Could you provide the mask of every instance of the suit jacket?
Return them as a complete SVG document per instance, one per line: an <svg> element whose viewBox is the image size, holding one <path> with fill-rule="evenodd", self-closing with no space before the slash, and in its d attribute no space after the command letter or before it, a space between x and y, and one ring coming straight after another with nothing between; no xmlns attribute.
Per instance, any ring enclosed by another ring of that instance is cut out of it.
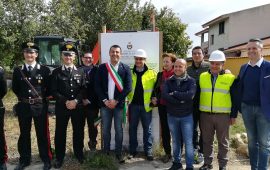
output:
<svg viewBox="0 0 270 170"><path fill-rule="evenodd" d="M118 71L117 71L123 82L123 91L121 92L120 93L116 87L115 88L114 95L114 99L118 101L118 103L116 107L124 107L124 104L126 96L127 96L132 89L132 82L131 71L128 65L124 64L121 61L119 64ZM108 71L105 63L104 63L100 65L97 71L95 85L95 89L98 95L99 101L101 107L105 107L105 105L103 102L104 99L109 99L108 96Z"/></svg>
<svg viewBox="0 0 270 170"><path fill-rule="evenodd" d="M261 106L263 114L265 115L268 120L270 120L270 79L270 62L265 60L264 60L261 66L260 85L260 94ZM237 107L240 112L241 112L241 105L243 93L243 79L245 75L246 70L248 66L248 64L243 64L245 65L242 65L237 79L238 83L238 88L237 92L239 93L237 102Z"/></svg>

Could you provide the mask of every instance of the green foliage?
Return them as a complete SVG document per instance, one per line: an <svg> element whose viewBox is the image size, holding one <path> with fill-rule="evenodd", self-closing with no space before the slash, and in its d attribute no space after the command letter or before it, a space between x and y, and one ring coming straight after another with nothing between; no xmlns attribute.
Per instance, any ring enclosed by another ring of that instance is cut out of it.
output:
<svg viewBox="0 0 270 170"><path fill-rule="evenodd" d="M150 19L151 14L155 14L156 18L156 27L163 32L163 50L166 52L173 52L182 57L185 57L187 51L190 46L191 42L185 32L187 25L183 24L172 10L165 7L158 11L152 3L146 3L140 8L140 0L64 0L52 0L48 1L40 0L0 0L0 17L1 21L0 26L0 58L1 56L0 65L11 68L16 65L22 62L22 55L20 47L22 42L33 40L33 37L37 35L49 35L56 34L80 40L85 44L89 45L92 50L98 39L98 34L101 30L102 26L106 25L107 30L117 31L144 30L151 30L152 26Z"/></svg>
<svg viewBox="0 0 270 170"><path fill-rule="evenodd" d="M91 157L86 160L85 163L85 169L104 169L117 170L119 165L117 163L115 159L111 156L104 154L100 153L96 153L98 154L95 154Z"/></svg>

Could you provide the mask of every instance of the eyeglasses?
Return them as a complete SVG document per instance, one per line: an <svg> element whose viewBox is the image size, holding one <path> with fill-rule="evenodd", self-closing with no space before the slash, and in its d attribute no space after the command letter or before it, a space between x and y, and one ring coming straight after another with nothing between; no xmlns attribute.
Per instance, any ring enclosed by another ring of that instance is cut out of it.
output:
<svg viewBox="0 0 270 170"><path fill-rule="evenodd" d="M76 53L72 52L62 52L62 54L66 57L72 56Z"/></svg>
<svg viewBox="0 0 270 170"><path fill-rule="evenodd" d="M90 57L83 57L83 58L91 60L92 59L94 58Z"/></svg>

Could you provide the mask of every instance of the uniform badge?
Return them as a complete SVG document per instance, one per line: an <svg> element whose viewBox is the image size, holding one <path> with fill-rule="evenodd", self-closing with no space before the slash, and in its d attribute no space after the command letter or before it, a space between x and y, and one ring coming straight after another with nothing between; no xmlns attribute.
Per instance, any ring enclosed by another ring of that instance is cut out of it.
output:
<svg viewBox="0 0 270 170"><path fill-rule="evenodd" d="M34 43L30 42L27 43L28 48L32 48L30 47L34 46Z"/></svg>
<svg viewBox="0 0 270 170"><path fill-rule="evenodd" d="M67 44L66 47L67 50L69 51L73 46L71 44Z"/></svg>
<svg viewBox="0 0 270 170"><path fill-rule="evenodd" d="M38 81L39 85L41 82L40 78Z"/></svg>

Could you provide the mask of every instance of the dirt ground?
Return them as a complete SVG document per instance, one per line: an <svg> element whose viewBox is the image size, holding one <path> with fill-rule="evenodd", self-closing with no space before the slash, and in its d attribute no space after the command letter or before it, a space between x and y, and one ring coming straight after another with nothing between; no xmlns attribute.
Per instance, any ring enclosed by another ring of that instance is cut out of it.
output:
<svg viewBox="0 0 270 170"><path fill-rule="evenodd" d="M19 129L17 117L15 117L10 113L5 115L5 131L8 150L8 154L9 158L8 163L8 169L13 169L18 162L19 155L17 149L17 143L19 135ZM168 169L171 165L171 163L164 164L160 160L158 155L153 162L144 161L146 160L143 157L130 160L127 160L125 164L120 165L120 169L125 170L149 169ZM62 169L70 170L77 169L82 169L81 165L77 163L72 154L72 128L69 122L68 130L67 135L68 133L67 142L67 155L65 159L65 163ZM228 164L228 170L246 170L250 169L247 159L241 157L236 155L233 149L230 153L230 160ZM37 140L36 142L35 131L34 126L32 126L31 138L32 144L32 166L28 167L29 170L42 169L42 163L38 155ZM52 148L54 148L54 142L55 120L54 116L49 116L49 122L51 141ZM87 133L85 128L85 150L88 151L87 142ZM217 162L215 160L214 168L218 168ZM202 165L195 165L195 169L197 169ZM99 141L98 149L100 149L100 143ZM100 136L99 139L100 142Z"/></svg>
<svg viewBox="0 0 270 170"><path fill-rule="evenodd" d="M19 127L17 118L12 113L12 106L17 102L14 95L7 95L4 100L5 106L7 111L5 115L5 132L9 159L8 160L8 170L13 170L18 162L19 156L17 149L17 143L19 136ZM127 160L125 164L119 165L119 169L124 170L155 170L168 169L172 163L163 164L160 160L160 151L156 155L155 160L151 162L146 161L143 157ZM67 144L65 162L62 169L67 170L76 170L85 168L85 166L78 163L74 157L72 153L72 132L71 123L69 122L68 130L67 135ZM42 169L43 164L40 159L38 154L37 141L35 136L35 132L34 125L32 125L31 137L32 145L32 160L31 165L25 170L37 170ZM250 169L250 167L247 159L239 156L235 154L235 153L232 149L229 154L230 154L230 160L228 164L228 170L246 170ZM49 123L51 143L52 148L54 148L55 117L50 115L49 119ZM88 156L88 148L87 144L88 140L86 128L85 129L85 151ZM218 169L218 165L216 160L216 156L215 154L214 169ZM100 134L98 137L98 143L97 149L100 150ZM202 165L194 165L196 170ZM90 167L85 169L94 169Z"/></svg>

